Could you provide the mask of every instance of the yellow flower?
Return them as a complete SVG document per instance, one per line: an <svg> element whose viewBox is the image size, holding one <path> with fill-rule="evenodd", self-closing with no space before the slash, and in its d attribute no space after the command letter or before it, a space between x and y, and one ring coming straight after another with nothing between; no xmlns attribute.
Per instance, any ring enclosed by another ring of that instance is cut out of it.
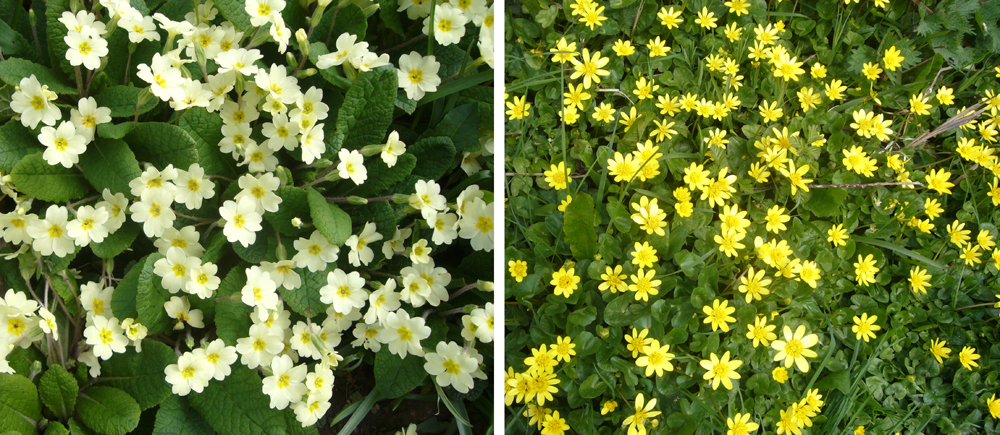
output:
<svg viewBox="0 0 1000 435"><path fill-rule="evenodd" d="M795 196L797 189L801 189L805 192L809 192L809 187L805 184L811 182L814 180L804 178L810 169L810 165L804 165L796 170L794 162L789 162L788 169L781 168L779 172L791 181L791 194Z"/></svg>
<svg viewBox="0 0 1000 435"><path fill-rule="evenodd" d="M971 266L982 263L982 260L980 258L981 254L979 251L981 246L969 244L964 247L962 254L958 257L964 260L967 266Z"/></svg>
<svg viewBox="0 0 1000 435"><path fill-rule="evenodd" d="M576 106L569 106L560 111L559 113L566 125L572 125L576 123L580 116L577 110Z"/></svg>
<svg viewBox="0 0 1000 435"><path fill-rule="evenodd" d="M656 253L657 251L647 242L640 243L635 241L634 250L631 254L633 256L632 263L640 268L645 268L652 267L658 260Z"/></svg>
<svg viewBox="0 0 1000 435"><path fill-rule="evenodd" d="M603 416L614 411L618 406L617 402L613 400L608 400L603 403L601 412Z"/></svg>
<svg viewBox="0 0 1000 435"><path fill-rule="evenodd" d="M738 27L738 23L732 22L727 25L724 30L724 34L730 42L735 42L741 38L742 28ZM735 0L740 1L742 0Z"/></svg>
<svg viewBox="0 0 1000 435"><path fill-rule="evenodd" d="M595 25L599 27L603 25L603 21L608 19L602 15L605 8L604 6L598 6L594 3L589 6L585 6L583 16L579 18L579 22L584 23L591 31Z"/></svg>
<svg viewBox="0 0 1000 435"><path fill-rule="evenodd" d="M558 360L566 362L570 362L571 356L575 356L576 354L575 350L576 344L571 342L571 338L569 337L557 336L557 343L551 348L555 350Z"/></svg>
<svg viewBox="0 0 1000 435"><path fill-rule="evenodd" d="M651 138L655 136L657 138L657 142L662 142L664 138L669 139L678 132L672 128L675 124L675 122L669 122L657 120L653 120L656 128L651 130L649 137Z"/></svg>
<svg viewBox="0 0 1000 435"><path fill-rule="evenodd" d="M661 40L659 36L658 36L651 40L647 43L647 47L650 52L649 56L652 58L664 56L672 49L665 45L665 41Z"/></svg>
<svg viewBox="0 0 1000 435"><path fill-rule="evenodd" d="M976 349L972 347L964 346L958 357L961 364L967 369L971 371L973 367L979 367L978 363L975 362L975 360L979 359L980 355L976 353Z"/></svg>
<svg viewBox="0 0 1000 435"><path fill-rule="evenodd" d="M772 122L782 118L783 114L783 109L780 107L778 107L778 102L774 101L769 104L765 99L758 107L761 115L764 118L764 122Z"/></svg>
<svg viewBox="0 0 1000 435"><path fill-rule="evenodd" d="M709 12L707 7L703 7L703 9L697 14L697 18L695 19L695 23L700 25L703 29L712 29L717 27L716 21L719 20L714 17L714 12Z"/></svg>
<svg viewBox="0 0 1000 435"><path fill-rule="evenodd" d="M908 280L911 286L911 290L915 293L919 292L927 294L926 288L930 286L930 279L933 277L927 273L927 270L923 270L918 266L917 266L910 270L910 276Z"/></svg>
<svg viewBox="0 0 1000 435"><path fill-rule="evenodd" d="M564 435L566 431L571 429L564 419L560 418L559 411L553 411L552 415L547 415L542 425L541 435Z"/></svg>
<svg viewBox="0 0 1000 435"><path fill-rule="evenodd" d="M652 411L656 403L656 399L652 398L644 405L644 398L642 393L638 393L635 404L635 413L626 418L622 424L624 426L630 426L626 435L646 435L646 431L645 424L648 420L661 414L661 411Z"/></svg>
<svg viewBox="0 0 1000 435"><path fill-rule="evenodd" d="M592 116L595 120L602 121L606 123L611 123L611 119L616 111L611 105L606 103L602 102L595 110Z"/></svg>
<svg viewBox="0 0 1000 435"><path fill-rule="evenodd" d="M811 68L810 72L812 77L816 79L822 79L826 77L827 73L827 68L817 61Z"/></svg>
<svg viewBox="0 0 1000 435"><path fill-rule="evenodd" d="M567 169L564 162L559 162L558 166L554 164L550 165L550 169L543 172L546 181L550 187L556 190L562 190L567 189L569 178L571 171L568 167Z"/></svg>
<svg viewBox="0 0 1000 435"><path fill-rule="evenodd" d="M577 0L576 2L570 5L572 10L571 15L574 16L579 15L583 15L586 9L591 8L595 5L593 0Z"/></svg>
<svg viewBox="0 0 1000 435"><path fill-rule="evenodd" d="M783 53L779 56L775 66L774 73L774 77L783 78L785 82L791 80L798 81L798 77L806 72L801 67L804 62L798 62L796 57L789 58L788 53Z"/></svg>
<svg viewBox="0 0 1000 435"><path fill-rule="evenodd" d="M774 28L769 23L766 28L762 24L758 24L754 30L757 40L762 44L761 48L772 45L779 39L777 35L778 33L778 29Z"/></svg>
<svg viewBox="0 0 1000 435"><path fill-rule="evenodd" d="M584 92L585 90L582 84L575 86L571 83L567 85L569 91L563 94L564 98L563 103L564 105L572 107L574 106L580 110L584 110L584 101L590 100L592 97L589 92Z"/></svg>
<svg viewBox="0 0 1000 435"><path fill-rule="evenodd" d="M737 190L732 186L736 181L737 176L732 174L726 175L729 167L725 167L720 170L720 173L717 179L710 179L707 187L702 192L700 200L708 200L710 207L720 206L724 205L725 200L729 200Z"/></svg>
<svg viewBox="0 0 1000 435"><path fill-rule="evenodd" d="M525 358L524 364L529 367L528 372L533 373L537 372L548 373L553 372L554 368L558 363L555 350L553 349L549 349L546 344L542 344L539 348L535 349L536 348L531 349L532 356ZM530 400L530 397L526 397L525 401Z"/></svg>
<svg viewBox="0 0 1000 435"><path fill-rule="evenodd" d="M526 116L530 116L529 111L531 107L531 104L525 102L526 95L520 97L515 96L512 102L507 102L506 105L509 108L506 112L510 120L518 120L522 119Z"/></svg>
<svg viewBox="0 0 1000 435"><path fill-rule="evenodd" d="M780 366L775 368L772 372L772 377L777 383L783 384L787 381L788 377L787 369Z"/></svg>
<svg viewBox="0 0 1000 435"><path fill-rule="evenodd" d="M910 111L918 115L930 115L929 109L932 107L928 104L929 98L924 96L923 92L912 96L909 101L910 105Z"/></svg>
<svg viewBox="0 0 1000 435"><path fill-rule="evenodd" d="M534 393L534 400L541 407L545 402L554 400L552 394L558 392L558 388L554 386L560 382L551 368L547 371L543 371L537 370L529 372L531 390L529 394ZM525 401L530 399L526 396Z"/></svg>
<svg viewBox="0 0 1000 435"><path fill-rule="evenodd" d="M640 101L646 99L653 99L653 92L659 89L659 85L657 85L651 81L647 82L646 77L640 77L636 82L635 87L637 88L632 91L637 97Z"/></svg>
<svg viewBox="0 0 1000 435"><path fill-rule="evenodd" d="M714 391L721 382L727 389L732 390L733 385L731 379L740 379L741 377L736 371L743 363L739 360L730 360L730 351L724 353L721 359L714 353L710 353L710 360L703 360L698 364L707 371L702 378L710 381Z"/></svg>
<svg viewBox="0 0 1000 435"><path fill-rule="evenodd" d="M652 342L653 338L647 338L648 329L644 329L640 331L633 327L631 335L626 334L625 337L627 344L626 349L632 351L632 357L637 358L638 356L648 344Z"/></svg>
<svg viewBox="0 0 1000 435"><path fill-rule="evenodd" d="M664 236L666 232L662 229L667 225L666 218L666 213L658 207L657 198L651 200L643 195L640 199L639 203L632 203L632 208L637 211L631 215L632 220L640 225L640 230L646 231L649 234L656 234L660 236Z"/></svg>
<svg viewBox="0 0 1000 435"><path fill-rule="evenodd" d="M748 435L748 433L756 431L760 426L756 423L748 421L751 417L750 413L744 414L737 413L733 418L727 418L727 426L728 428L727 435Z"/></svg>
<svg viewBox="0 0 1000 435"><path fill-rule="evenodd" d="M661 347L658 341L654 339L650 344L644 347L643 352L646 355L639 357L636 361L637 367L646 367L645 376L649 377L655 372L658 377L662 376L664 371L673 371L674 367L670 361L674 358L674 354L668 352L670 345L665 345Z"/></svg>
<svg viewBox="0 0 1000 435"><path fill-rule="evenodd" d="M840 100L844 97L842 93L846 91L846 86L843 86L843 82L837 79L833 79L830 83L825 86L825 92L828 98L832 101Z"/></svg>
<svg viewBox="0 0 1000 435"><path fill-rule="evenodd" d="M576 276L574 268L569 268L567 271L564 265L559 271L553 273L552 279L550 283L555 286L554 292L556 296L562 296L569 298L577 288L580 281L580 277Z"/></svg>
<svg viewBox="0 0 1000 435"><path fill-rule="evenodd" d="M778 338L772 331L777 327L774 325L768 325L765 316L756 316L754 325L748 325L748 332L746 335L747 338L753 340L753 345L756 349L760 343L767 348L770 342Z"/></svg>
<svg viewBox="0 0 1000 435"><path fill-rule="evenodd" d="M616 152L614 158L607 160L609 175L614 176L614 181L617 182L630 181L635 175L639 168L639 164L635 162L632 154L630 153L623 156L620 152Z"/></svg>
<svg viewBox="0 0 1000 435"><path fill-rule="evenodd" d="M862 73L870 80L877 80L879 76L883 71L877 64L869 63L865 63L862 69Z"/></svg>
<svg viewBox="0 0 1000 435"><path fill-rule="evenodd" d="M518 282L522 282L527 275L527 262L520 260L513 260L508 262L510 274Z"/></svg>
<svg viewBox="0 0 1000 435"><path fill-rule="evenodd" d="M865 435L865 430L864 426L859 426L854 430L853 434L856 435Z"/></svg>
<svg viewBox="0 0 1000 435"><path fill-rule="evenodd" d="M610 266L606 266L606 272L600 276L603 281L599 286L599 291L611 290L612 293L623 292L627 291L627 284L625 283L626 275L622 274L622 265L617 265L613 270Z"/></svg>
<svg viewBox="0 0 1000 435"><path fill-rule="evenodd" d="M797 93L800 103L803 112L807 112L823 101L820 94L814 92L811 87L802 87Z"/></svg>
<svg viewBox="0 0 1000 435"><path fill-rule="evenodd" d="M746 237L746 233L738 231L735 229L731 229L720 235L715 235L713 239L719 246L719 251L724 253L728 257L734 257L738 256L737 250L745 248L745 245L739 242Z"/></svg>
<svg viewBox="0 0 1000 435"><path fill-rule="evenodd" d="M798 279L806 282L811 288L815 289L817 285L817 280L821 278L820 271L815 262L806 260L794 266L792 272L798 275Z"/></svg>
<svg viewBox="0 0 1000 435"><path fill-rule="evenodd" d="M751 225L751 222L746 217L748 213L747 211L740 211L738 203L731 205L725 205L719 216L721 223L721 230L727 233L730 229L734 229L738 232L745 232L745 229Z"/></svg>
<svg viewBox="0 0 1000 435"><path fill-rule="evenodd" d="M628 132L628 131L632 126L638 118L640 116L637 112L635 107L631 107L629 112L622 111L621 117L618 122L626 127L624 127L624 132Z"/></svg>
<svg viewBox="0 0 1000 435"><path fill-rule="evenodd" d="M998 185L998 178L995 176L990 186L990 190L987 195L991 198L993 205L996 206L1000 205L1000 185Z"/></svg>
<svg viewBox="0 0 1000 435"><path fill-rule="evenodd" d="M629 277L632 282L627 288L631 291L636 292L635 297L636 302L637 300L648 301L648 295L658 295L658 287L662 282L659 280L654 280L654 270L649 270L645 275L643 269L639 269L636 275L630 275Z"/></svg>
<svg viewBox="0 0 1000 435"><path fill-rule="evenodd" d="M776 234L780 231L788 229L787 228L784 223L790 221L790 216L785 214L786 210L785 208L775 205L767 211L767 215L765 219L766 223L766 231L774 232Z"/></svg>
<svg viewBox="0 0 1000 435"><path fill-rule="evenodd" d="M894 45L885 51L883 58L883 62L887 70L891 71L895 71L899 67L900 67L904 58L900 55L901 53Z"/></svg>
<svg viewBox="0 0 1000 435"><path fill-rule="evenodd" d="M953 89L948 87L943 86L939 88L936 94L936 98L941 105L950 105L954 104L954 98Z"/></svg>
<svg viewBox="0 0 1000 435"><path fill-rule="evenodd" d="M688 167L684 168L684 175L683 180L691 190L702 190L712 182L709 171L705 169L702 165L692 162Z"/></svg>
<svg viewBox="0 0 1000 435"><path fill-rule="evenodd" d="M657 17L661 20L661 24L665 26L670 29L678 28L680 23L683 21L680 17L682 11L680 10L675 11L673 6L671 6L668 11L667 7L663 7L658 11Z"/></svg>
<svg viewBox="0 0 1000 435"><path fill-rule="evenodd" d="M657 108L661 108L660 114L665 114L670 116L674 116L678 112L681 110L676 96L671 98L669 94L664 96L657 96L658 101L659 102L655 104Z"/></svg>
<svg viewBox="0 0 1000 435"><path fill-rule="evenodd" d="M729 331L728 323L733 323L737 320L729 315L733 314L736 310L735 307L728 307L728 300L722 300L714 299L712 308L707 305L703 306L703 311L707 316L702 323L711 324L712 326L712 330L715 331L720 328L725 332Z"/></svg>
<svg viewBox="0 0 1000 435"><path fill-rule="evenodd" d="M856 280L860 286L866 286L869 284L875 283L875 275L880 269L874 265L877 263L872 254L868 254L868 256L863 259L861 255L858 255L858 262L854 263L856 278Z"/></svg>
<svg viewBox="0 0 1000 435"><path fill-rule="evenodd" d="M858 340L864 339L866 343L871 339L876 337L874 332L881 329L880 325L875 325L875 321L877 321L877 316L868 317L867 313L863 313L861 317L855 316L853 318L855 325L852 326L852 330L856 335Z"/></svg>
<svg viewBox="0 0 1000 435"><path fill-rule="evenodd" d="M995 419L1000 419L1000 400L996 400L996 394L994 393L991 398L987 400L986 404L991 415Z"/></svg>
<svg viewBox="0 0 1000 435"><path fill-rule="evenodd" d="M627 40L618 39L614 45L613 49L617 55L621 57L625 57L631 55L635 53L635 47L631 45L631 41Z"/></svg>
<svg viewBox="0 0 1000 435"><path fill-rule="evenodd" d="M567 195L566 199L562 201L561 202L559 206L556 208L561 212L565 212L566 208L572 203L572 197L571 195Z"/></svg>
<svg viewBox="0 0 1000 435"><path fill-rule="evenodd" d="M742 0L731 0L724 3L725 6L729 7L729 13L735 13L738 17L744 14L749 14L748 10L749 2Z"/></svg>
<svg viewBox="0 0 1000 435"><path fill-rule="evenodd" d="M804 325L800 325L793 334L791 328L786 325L783 330L784 340L774 340L770 346L779 352L774 356L774 361L780 361L784 360L783 365L788 368L795 364L798 369L803 372L808 372L809 368L809 364L806 358L814 358L818 355L809 348L818 343L818 337L815 333L806 335L806 330Z"/></svg>
<svg viewBox="0 0 1000 435"><path fill-rule="evenodd" d="M595 51L592 56L587 48L583 48L581 60L573 59L570 60L574 67L574 72L570 78L574 80L582 76L585 89L590 89L592 83L600 83L601 77L610 75L609 71L601 69L608 64L611 59L602 57L599 51Z"/></svg>
<svg viewBox="0 0 1000 435"><path fill-rule="evenodd" d="M565 38L561 38L557 43L556 47L549 50L553 54L552 58L553 62L562 63L569 61L573 61L579 55L576 51L576 42L568 43Z"/></svg>
<svg viewBox="0 0 1000 435"><path fill-rule="evenodd" d="M939 363L943 363L942 358L949 358L948 356L951 352L950 348L946 347L947 342L939 339L933 339L930 344L930 351L931 353Z"/></svg>

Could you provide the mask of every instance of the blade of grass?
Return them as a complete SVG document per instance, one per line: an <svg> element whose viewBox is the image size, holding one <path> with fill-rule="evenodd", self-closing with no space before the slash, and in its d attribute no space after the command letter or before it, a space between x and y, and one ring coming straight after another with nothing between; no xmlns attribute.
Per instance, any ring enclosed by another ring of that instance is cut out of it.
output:
<svg viewBox="0 0 1000 435"><path fill-rule="evenodd" d="M939 269L943 269L946 267L940 263L915 252L907 249L895 244L863 236L852 235L851 238L857 242L860 242L871 245L888 249L897 253Z"/></svg>
<svg viewBox="0 0 1000 435"><path fill-rule="evenodd" d="M353 413L350 418L341 429L338 433L338 435L348 435L354 432L354 431L363 419L367 416L374 404L379 398L379 392L374 388L365 399L359 403L357 408ZM335 423L340 420L335 420L334 423Z"/></svg>
<svg viewBox="0 0 1000 435"><path fill-rule="evenodd" d="M455 406L447 396L439 385L435 382L434 384L439 397L444 403L446 407L459 422L467 426L471 427L471 425L465 417L459 413L458 409ZM464 405L463 408L464 411Z"/></svg>

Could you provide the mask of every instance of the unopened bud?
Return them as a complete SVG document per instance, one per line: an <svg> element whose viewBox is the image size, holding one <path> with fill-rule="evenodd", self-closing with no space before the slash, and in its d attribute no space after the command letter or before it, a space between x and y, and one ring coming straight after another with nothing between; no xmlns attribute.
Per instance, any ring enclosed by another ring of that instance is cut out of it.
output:
<svg viewBox="0 0 1000 435"><path fill-rule="evenodd" d="M488 292L493 292L494 290L494 282L488 281L479 281L478 280L477 285L479 289Z"/></svg>
<svg viewBox="0 0 1000 435"><path fill-rule="evenodd" d="M380 6L380 4L379 3L375 3L363 9L363 10L367 18L369 18L377 12Z"/></svg>
<svg viewBox="0 0 1000 435"><path fill-rule="evenodd" d="M357 69L349 61L342 64L343 70L347 79L352 82L356 80L358 73Z"/></svg>
<svg viewBox="0 0 1000 435"><path fill-rule="evenodd" d="M279 179L280 185L284 186L293 184L292 174L288 168L279 165L276 169L276 175Z"/></svg>
<svg viewBox="0 0 1000 435"><path fill-rule="evenodd" d="M194 346L195 342L193 337L189 334L185 339L185 343L188 348L194 348Z"/></svg>
<svg viewBox="0 0 1000 435"><path fill-rule="evenodd" d="M333 170L328 173L324 178L328 181L337 181L342 179L339 174L339 171Z"/></svg>
<svg viewBox="0 0 1000 435"><path fill-rule="evenodd" d="M264 31L258 31L254 36L249 45L248 49L258 46L266 41L271 37L270 32Z"/></svg>
<svg viewBox="0 0 1000 435"><path fill-rule="evenodd" d="M309 53L309 45L307 33L304 29L298 29L295 33L296 40L299 44L300 50L304 55L308 57Z"/></svg>
<svg viewBox="0 0 1000 435"><path fill-rule="evenodd" d="M363 156L367 157L375 155L381 153L382 149L383 149L384 145L378 144L380 145L368 145L362 148L360 152Z"/></svg>
<svg viewBox="0 0 1000 435"><path fill-rule="evenodd" d="M365 198L357 196L349 196L347 199L348 203L355 205L364 205L368 204L368 200Z"/></svg>
<svg viewBox="0 0 1000 435"><path fill-rule="evenodd" d="M318 0L318 7L323 8L325 8L331 4L332 0Z"/></svg>
<svg viewBox="0 0 1000 435"><path fill-rule="evenodd" d="M303 223L301 219L297 217L295 217L291 219L291 225L296 228L299 229L302 227Z"/></svg>
<svg viewBox="0 0 1000 435"><path fill-rule="evenodd" d="M608 337L610 333L610 332L609 328L603 327L602 327L598 329L598 336L603 339Z"/></svg>
<svg viewBox="0 0 1000 435"><path fill-rule="evenodd" d="M409 202L409 195L403 194L394 194L392 197L392 202L399 204L408 204Z"/></svg>
<svg viewBox="0 0 1000 435"><path fill-rule="evenodd" d="M287 259L287 252L283 244L279 243L275 251L278 261L283 261Z"/></svg>
<svg viewBox="0 0 1000 435"><path fill-rule="evenodd" d="M29 9L29 20L30 24L32 27L36 27L37 23L37 18L34 9Z"/></svg>
<svg viewBox="0 0 1000 435"><path fill-rule="evenodd" d="M318 73L318 70L315 68L309 68L301 70L300 70L298 74L297 75L298 78L307 78L312 76Z"/></svg>
<svg viewBox="0 0 1000 435"><path fill-rule="evenodd" d="M199 44L194 44L197 63L202 66L206 65L206 56L203 47Z"/></svg>
<svg viewBox="0 0 1000 435"><path fill-rule="evenodd" d="M42 369L42 365L41 361L35 359L32 363L30 371L28 378L33 380L35 376L36 376L41 373Z"/></svg>

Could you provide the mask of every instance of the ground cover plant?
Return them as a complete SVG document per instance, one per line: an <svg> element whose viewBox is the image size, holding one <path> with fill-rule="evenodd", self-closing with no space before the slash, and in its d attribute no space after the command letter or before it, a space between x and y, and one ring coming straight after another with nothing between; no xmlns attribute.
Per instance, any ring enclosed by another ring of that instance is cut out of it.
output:
<svg viewBox="0 0 1000 435"><path fill-rule="evenodd" d="M505 396L507 433L834 434L997 433L998 346L997 320L1000 202L997 123L1000 119L1000 3L988 1L782 1L532 0L508 8L505 24L506 192Z"/></svg>
<svg viewBox="0 0 1000 435"><path fill-rule="evenodd" d="M0 433L153 434L420 433L485 433L491 430L492 317L493 195L491 190L493 5L484 0L446 2L286 0L55 0L26 2L0 0L0 326Z"/></svg>

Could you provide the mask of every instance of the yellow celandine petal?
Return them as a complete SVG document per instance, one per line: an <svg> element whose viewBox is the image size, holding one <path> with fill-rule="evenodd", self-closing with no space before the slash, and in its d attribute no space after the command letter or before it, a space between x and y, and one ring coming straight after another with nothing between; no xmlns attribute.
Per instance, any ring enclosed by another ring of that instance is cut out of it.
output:
<svg viewBox="0 0 1000 435"><path fill-rule="evenodd" d="M943 363L943 358L949 358L948 356L951 352L950 348L946 347L947 342L939 339L935 339L931 341L930 348L930 352L939 363Z"/></svg>
<svg viewBox="0 0 1000 435"><path fill-rule="evenodd" d="M790 367L794 364L801 372L808 372L809 368L809 364L806 358L814 358L818 355L809 348L818 343L818 336L815 334L806 334L806 330L804 325L800 325L793 333L790 327L786 325L783 330L784 340L776 340L771 343L771 347L778 351L774 358L774 361L784 361L783 363L786 368Z"/></svg>
<svg viewBox="0 0 1000 435"><path fill-rule="evenodd" d="M562 190L567 189L570 178L571 170L565 167L565 162L559 162L557 166L554 164L550 165L550 169L543 172L546 181L550 187L556 190Z"/></svg>
<svg viewBox="0 0 1000 435"><path fill-rule="evenodd" d="M703 379L710 381L714 391L720 383L730 390L733 388L732 379L740 379L741 377L736 371L743 363L739 360L730 360L730 352L726 351L723 355L721 359L714 353L710 353L710 359L700 361L699 365L706 370Z"/></svg>
<svg viewBox="0 0 1000 435"><path fill-rule="evenodd" d="M520 260L512 260L508 262L511 277L515 278L516 282L522 282L527 275L527 262Z"/></svg>
<svg viewBox="0 0 1000 435"><path fill-rule="evenodd" d="M553 273L552 278L550 283L555 286L554 294L557 296L561 295L567 298L569 298L577 288L580 281L580 277L575 275L574 267L567 270L564 265L559 271Z"/></svg>
<svg viewBox="0 0 1000 435"><path fill-rule="evenodd" d="M874 332L880 330L880 326L874 324L877 320L877 316L868 317L867 313L863 313L861 317L854 316L853 320L855 324L852 328L852 332L856 333L858 341L863 339L867 343L871 338L875 338Z"/></svg>
<svg viewBox="0 0 1000 435"><path fill-rule="evenodd" d="M991 415L995 419L1000 419L1000 400L996 400L996 394L994 393L991 398L987 400L986 404Z"/></svg>

